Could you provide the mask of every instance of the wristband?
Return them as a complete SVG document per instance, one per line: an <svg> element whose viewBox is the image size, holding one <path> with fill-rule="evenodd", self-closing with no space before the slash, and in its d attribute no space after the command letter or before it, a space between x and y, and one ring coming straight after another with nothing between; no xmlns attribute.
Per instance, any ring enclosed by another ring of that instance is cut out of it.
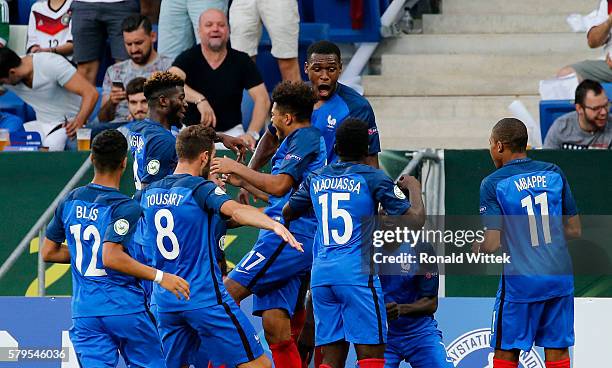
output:
<svg viewBox="0 0 612 368"><path fill-rule="evenodd" d="M160 270L156 270L156 274L154 279L153 281L158 284L160 284L163 278L163 271Z"/></svg>

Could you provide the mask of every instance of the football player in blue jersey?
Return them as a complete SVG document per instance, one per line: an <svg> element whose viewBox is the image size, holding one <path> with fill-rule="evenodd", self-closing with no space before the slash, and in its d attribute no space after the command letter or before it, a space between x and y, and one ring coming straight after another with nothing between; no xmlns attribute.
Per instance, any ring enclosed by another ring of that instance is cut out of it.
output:
<svg viewBox="0 0 612 368"><path fill-rule="evenodd" d="M72 267L73 290L72 309L73 326L69 333L80 365L84 367L113 367L117 365L119 352L130 367L165 367L159 335L145 308L145 297L137 279L153 280L177 299L181 295L187 300L189 296L189 284L183 279L170 273L165 273L142 264L133 259L134 247L131 239L141 210L137 202L118 191L121 177L126 167L127 141L121 133L115 130L109 130L97 135L92 144L91 157L95 172L92 183L72 191L61 201L48 228L42 252L45 262L70 263ZM68 248L61 245L65 239L68 244Z"/></svg>
<svg viewBox="0 0 612 368"><path fill-rule="evenodd" d="M452 358L448 357L442 339L442 334L434 317L438 304L438 296L439 278L437 264L421 264L417 262L404 264L394 263L382 264L380 278L386 305L388 324L387 343L385 353L385 368L399 368L401 361L406 361L413 368L453 368ZM382 251L383 255L397 256L403 254L411 254L418 258L420 254L434 255L433 247L427 243L418 243L414 246L409 243L395 244L385 244Z"/></svg>
<svg viewBox="0 0 612 368"><path fill-rule="evenodd" d="M495 349L494 368L518 368L520 351L529 351L534 344L545 348L546 368L570 368L569 347L574 345L573 317L574 313L574 290L572 264L566 245L566 239L581 236L581 226L577 208L567 180L561 169L554 164L530 160L526 154L528 135L525 125L518 119L506 118L499 121L493 128L490 138L490 153L497 170L482 181L480 191L480 211L486 229L484 242L474 244L473 251L493 253L500 249L510 256L511 262L504 266L493 315L491 346Z"/></svg>
<svg viewBox="0 0 612 368"><path fill-rule="evenodd" d="M290 247L303 252L300 244L284 226L253 207L242 205L229 199L223 190L205 178L209 173L211 159L215 154L214 141L216 134L212 128L196 125L184 129L178 134L176 147L179 160L174 173L159 181L152 183L138 194L145 219L144 241L153 244L155 249L153 260L155 266L166 272L175 272L190 283L190 300L172 300L167 292L154 285L153 299L158 309L158 329L161 336L167 366L179 368L187 365L201 346L208 347L207 356L215 366L222 365L229 367L270 367L254 329L224 287L214 253L217 246L216 232L212 224L214 216L225 216L240 225L252 226L271 231Z"/></svg>
<svg viewBox="0 0 612 368"><path fill-rule="evenodd" d="M271 231L261 232L252 250L237 265L225 281L227 289L237 302L254 293L254 315L262 315L264 330L277 367L300 367L301 358L291 334L291 318L294 314L303 278L309 273L312 263L312 251L313 237L317 227L313 214L292 222L290 230L304 246L305 254L297 253ZM272 92L273 105L271 119L281 144L271 161L271 174L260 173L228 158L217 158L213 160L212 172L237 177L243 186L262 198L267 198L269 205L264 211L269 217L282 220L282 208L292 193L309 173L324 165L326 160L325 142L318 129L311 126L310 119L316 97L311 87L302 82L285 81L279 84Z"/></svg>
<svg viewBox="0 0 612 368"><path fill-rule="evenodd" d="M315 322L315 344L323 347L324 354L322 368L339 368L345 366L347 343L355 344L359 368L383 368L386 334L386 313L382 288L371 256L372 240L367 234L371 224L362 220L376 215L379 203L390 216L403 215L411 228L421 228L425 220L420 184L414 177L402 177L397 185L403 193L394 190L394 183L384 172L367 165L369 138L367 123L357 119L348 119L336 130L335 151L341 161L316 170L305 180L282 210L286 221L294 220L302 214L314 209L318 224L315 238L311 285ZM406 193L411 199L406 201Z"/></svg>

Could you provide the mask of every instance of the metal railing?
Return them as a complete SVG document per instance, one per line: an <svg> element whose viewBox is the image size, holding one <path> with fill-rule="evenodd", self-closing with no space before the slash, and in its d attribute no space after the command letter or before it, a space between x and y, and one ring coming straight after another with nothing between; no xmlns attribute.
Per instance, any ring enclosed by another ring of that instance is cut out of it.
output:
<svg viewBox="0 0 612 368"><path fill-rule="evenodd" d="M79 182L91 167L91 162L88 156L66 185L32 227L2 265L0 268L0 280L4 277L28 247L33 239L37 236L39 237L38 268L38 296L45 296L45 273L46 265L42 257L43 240L45 236L46 226L51 219L58 204Z"/></svg>

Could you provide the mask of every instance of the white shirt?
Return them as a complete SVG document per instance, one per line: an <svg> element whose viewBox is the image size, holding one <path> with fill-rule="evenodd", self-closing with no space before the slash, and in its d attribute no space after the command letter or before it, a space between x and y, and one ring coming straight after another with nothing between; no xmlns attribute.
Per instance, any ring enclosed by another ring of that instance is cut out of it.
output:
<svg viewBox="0 0 612 368"><path fill-rule="evenodd" d="M124 0L74 0L79 2L96 3L113 3L117 2L126 1Z"/></svg>
<svg viewBox="0 0 612 368"><path fill-rule="evenodd" d="M594 27L602 24L606 22L608 18L608 7L607 0L600 0L599 8L595 10L596 14L594 18L589 19L589 23L587 26L587 34ZM612 37L612 28L611 30L608 39L604 45L604 53L602 58L605 59L605 57L612 49L612 44L610 41Z"/></svg>
<svg viewBox="0 0 612 368"><path fill-rule="evenodd" d="M43 52L32 55L33 61L33 79L31 88L22 83L15 85L5 85L6 89L12 91L27 103L31 105L35 111L39 122L55 126L63 122L65 118L71 119L77 115L80 109L81 99L79 95L70 92L62 87L76 74L76 68L62 56L56 54Z"/></svg>
<svg viewBox="0 0 612 368"><path fill-rule="evenodd" d="M28 38L26 48L28 51L32 46L37 45L43 48L51 48L60 46L72 40L71 25L71 14L70 7L73 0L66 0L62 7L56 10L51 9L47 0L43 0L33 3L30 14L28 28Z"/></svg>

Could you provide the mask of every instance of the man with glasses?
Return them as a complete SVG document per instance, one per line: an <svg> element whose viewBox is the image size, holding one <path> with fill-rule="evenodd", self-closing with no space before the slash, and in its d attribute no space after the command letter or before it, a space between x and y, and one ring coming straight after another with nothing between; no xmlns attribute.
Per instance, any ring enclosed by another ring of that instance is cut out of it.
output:
<svg viewBox="0 0 612 368"><path fill-rule="evenodd" d="M546 136L544 144L544 149L610 149L612 145L612 123L610 115L610 104L601 84L591 80L585 80L578 85L575 95L575 104L576 110L559 117L552 125Z"/></svg>

